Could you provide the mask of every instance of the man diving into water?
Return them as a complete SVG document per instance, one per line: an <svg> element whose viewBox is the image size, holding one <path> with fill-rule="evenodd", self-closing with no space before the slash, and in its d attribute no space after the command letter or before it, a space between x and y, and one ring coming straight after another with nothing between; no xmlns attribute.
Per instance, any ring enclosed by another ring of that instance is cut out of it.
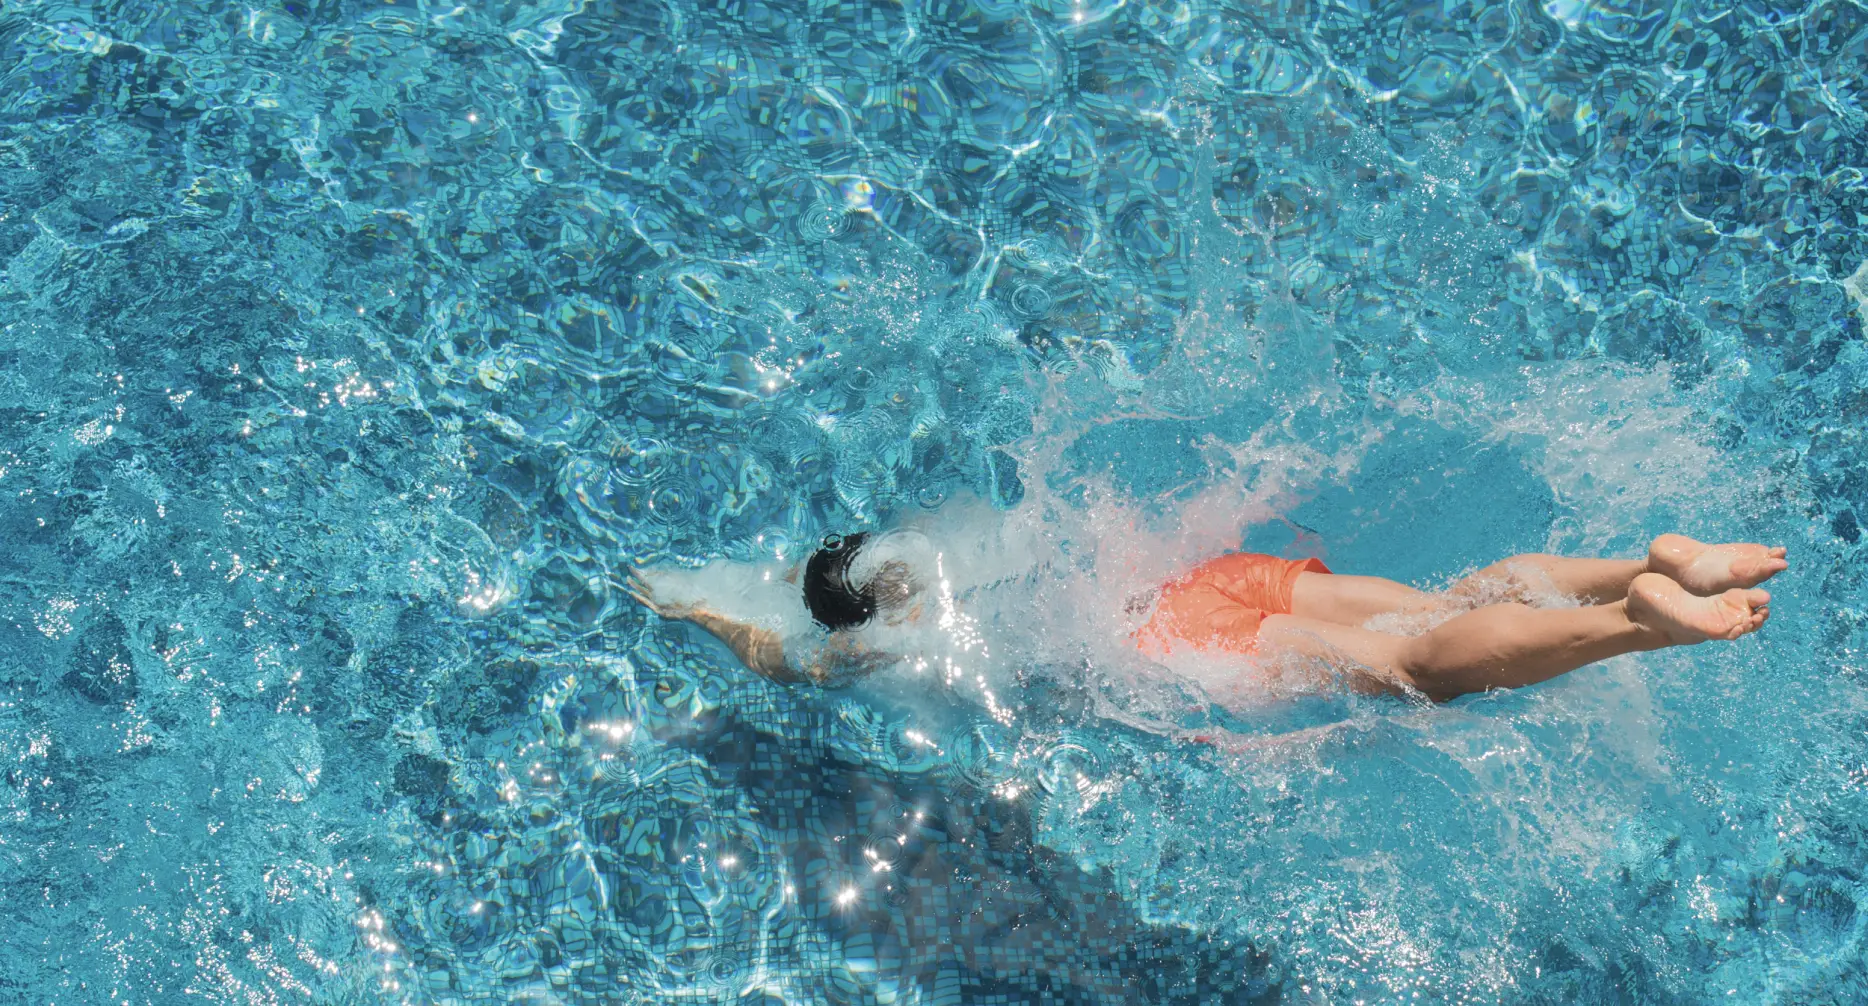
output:
<svg viewBox="0 0 1868 1006"><path fill-rule="evenodd" d="M1242 551L1213 558L1129 605L1130 612L1147 620L1130 638L1142 653L1157 658L1192 652L1246 655L1280 652L1315 658L1348 672L1359 690L1421 693L1440 702L1468 693L1534 684L1619 654L1737 638L1758 630L1768 618L1770 595L1756 586L1788 567L1785 548L1746 543L1707 544L1674 533L1655 538L1644 559L1593 559L1527 553L1495 563L1435 595L1380 577L1334 574L1317 559L1292 561ZM903 626L951 615L952 595L931 590L931 573L895 535L828 537L820 550L778 577L824 633L822 646L790 646L776 628L722 613L713 605L672 600L640 573L632 579L631 595L664 618L691 622L724 642L748 668L778 682L844 683L902 659L873 645L861 630L873 623ZM1414 634L1384 633L1364 626L1385 615L1443 617L1438 625ZM1583 602L1579 607L1539 608L1527 602L1551 591Z"/></svg>

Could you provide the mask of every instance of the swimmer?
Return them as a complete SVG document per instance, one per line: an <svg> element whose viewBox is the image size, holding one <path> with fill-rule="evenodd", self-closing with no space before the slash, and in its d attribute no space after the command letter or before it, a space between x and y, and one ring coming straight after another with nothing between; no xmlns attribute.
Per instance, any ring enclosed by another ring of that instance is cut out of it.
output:
<svg viewBox="0 0 1868 1006"><path fill-rule="evenodd" d="M802 563L779 569L766 568L761 575L708 584L705 570L683 585L676 574L663 572L652 581L647 571L632 571L628 593L663 619L690 622L722 641L748 669L781 683L809 682L824 685L847 683L900 660L898 656L874 645L880 630L901 629L926 621L930 568L938 563L924 535L899 531L877 536L867 533L827 536L818 550Z"/></svg>
<svg viewBox="0 0 1868 1006"><path fill-rule="evenodd" d="M1147 620L1131 637L1139 650L1157 660L1195 651L1249 655L1282 652L1322 660L1347 672L1358 690L1421 693L1439 702L1486 689L1524 687L1624 653L1739 638L1761 628L1769 616L1770 594L1757 586L1788 567L1785 548L1746 543L1707 544L1675 533L1656 538L1642 559L1568 558L1534 553L1507 558L1435 595L1380 577L1334 574L1318 559L1292 561L1250 553L1232 553L1209 560L1130 605L1132 613ZM690 621L724 642L748 668L779 682L843 683L896 661L862 631L873 625L907 626L927 618L929 597L911 550L855 534L827 539L825 547L779 577L789 595L801 601L826 642L808 649L787 646L780 624L730 616L705 603L671 600L639 573L631 580L631 595L663 618ZM1366 627L1412 617L1439 624L1408 634ZM1535 607L1532 602L1546 593L1577 599L1577 607Z"/></svg>

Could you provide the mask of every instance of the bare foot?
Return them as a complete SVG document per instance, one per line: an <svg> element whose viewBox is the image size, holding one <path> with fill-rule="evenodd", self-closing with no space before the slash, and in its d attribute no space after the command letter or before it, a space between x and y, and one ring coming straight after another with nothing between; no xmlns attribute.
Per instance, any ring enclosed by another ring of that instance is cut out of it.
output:
<svg viewBox="0 0 1868 1006"><path fill-rule="evenodd" d="M1678 534L1664 534L1654 540L1649 549L1648 569L1672 579L1691 593L1705 597L1736 588L1750 588L1787 569L1786 548L1750 543L1708 544Z"/></svg>
<svg viewBox="0 0 1868 1006"><path fill-rule="evenodd" d="M1770 595L1763 589L1732 588L1710 597L1699 597L1690 593L1678 583L1658 573L1649 572L1637 576L1630 586L1627 601L1628 616L1638 624L1661 633L1673 644L1691 644L1713 639L1733 640L1758 629L1768 620Z"/></svg>

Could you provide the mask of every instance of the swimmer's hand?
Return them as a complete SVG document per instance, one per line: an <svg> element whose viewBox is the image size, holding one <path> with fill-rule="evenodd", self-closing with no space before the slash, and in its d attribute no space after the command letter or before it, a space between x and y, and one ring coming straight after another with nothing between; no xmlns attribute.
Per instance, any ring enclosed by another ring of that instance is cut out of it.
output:
<svg viewBox="0 0 1868 1006"><path fill-rule="evenodd" d="M638 570L631 570L629 580L624 589L628 595L663 619L673 621L691 621L699 609L696 605L675 601L658 599L653 584Z"/></svg>

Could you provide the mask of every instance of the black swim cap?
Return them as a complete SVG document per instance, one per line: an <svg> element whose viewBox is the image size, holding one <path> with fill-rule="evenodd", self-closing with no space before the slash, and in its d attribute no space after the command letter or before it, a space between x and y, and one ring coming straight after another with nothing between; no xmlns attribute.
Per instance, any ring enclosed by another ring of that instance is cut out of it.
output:
<svg viewBox="0 0 1868 1006"><path fill-rule="evenodd" d="M868 534L860 532L846 536L830 535L825 538L822 547L811 556L807 563L803 583L804 599L815 621L832 631L860 626L868 621L877 609L877 600L872 589L856 590L848 580L849 565Z"/></svg>

